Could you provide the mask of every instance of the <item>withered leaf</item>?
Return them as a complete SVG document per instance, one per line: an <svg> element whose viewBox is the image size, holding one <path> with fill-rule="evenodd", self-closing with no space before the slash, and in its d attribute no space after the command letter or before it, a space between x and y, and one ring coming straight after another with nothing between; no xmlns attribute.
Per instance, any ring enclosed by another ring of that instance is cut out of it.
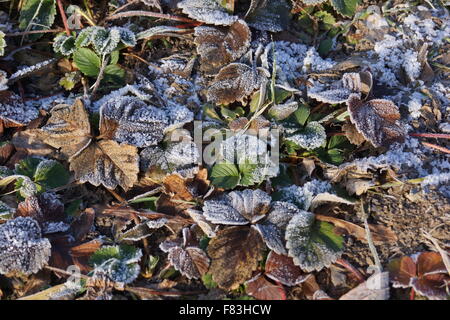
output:
<svg viewBox="0 0 450 320"><path fill-rule="evenodd" d="M246 53L250 45L251 37L251 32L245 21L239 20L228 27L221 27L201 26L195 28L195 37L194 42L197 46L197 52L201 58L201 68L205 73L214 74L223 66L236 60Z"/></svg>
<svg viewBox="0 0 450 320"><path fill-rule="evenodd" d="M88 114L81 100L77 100L72 106L66 105L59 105L52 109L50 118L45 126L40 129L34 129L25 131L15 140L21 143L28 138L40 141L58 150L70 163L70 170L75 171L75 178L81 182L89 182L96 186L103 185L108 188L113 189L119 185L126 189L132 186L137 179L139 159L136 147L124 144L120 144L115 141L96 139L92 138ZM100 137L108 135L104 132L107 128L103 126L100 131ZM34 149L28 151L33 153Z"/></svg>
<svg viewBox="0 0 450 320"><path fill-rule="evenodd" d="M170 262L174 267L178 271L185 276L190 279L198 279L208 271L210 261L206 254L200 248L194 247L190 247L182 248L180 247L170 248L168 257Z"/></svg>
<svg viewBox="0 0 450 320"><path fill-rule="evenodd" d="M101 140L91 144L81 152L77 154L70 159L70 170L75 171L75 178L83 183L88 182L96 186L101 184L110 189L114 189L119 185L125 188L131 188L137 179L137 175L139 171L137 149L136 147L124 144L120 144L112 140Z"/></svg>
<svg viewBox="0 0 450 320"><path fill-rule="evenodd" d="M100 129L103 135L109 139L113 139L120 143L125 143L139 147L146 147L155 145L163 139L164 135L164 131L169 124L169 120L165 112L161 109L148 105L143 101L133 97L125 96L108 100L100 109Z"/></svg>
<svg viewBox="0 0 450 320"><path fill-rule="evenodd" d="M393 283L394 287L400 287L405 288L410 287L414 288L416 292L431 299L448 299L448 288L450 280L450 276L448 274L441 255L436 252L422 252L411 257L407 256L402 257L391 260L388 265L388 269L390 274L390 278Z"/></svg>
<svg viewBox="0 0 450 320"><path fill-rule="evenodd" d="M389 300L389 272L380 272L382 273L377 273L368 278L367 280L345 294L338 299L340 300Z"/></svg>
<svg viewBox="0 0 450 320"><path fill-rule="evenodd" d="M392 101L381 99L375 99L365 102L361 101L358 94L351 94L347 102L348 110L350 114L350 119L360 133L376 147L384 146L388 147L395 142L404 142L405 138L405 132L398 120L400 119L400 114L397 106Z"/></svg>
<svg viewBox="0 0 450 320"><path fill-rule="evenodd" d="M265 274L266 276L287 286L294 286L299 284L307 280L310 275L303 272L299 267L295 265L292 258L286 255L281 255L271 251L268 256L266 261L265 268Z"/></svg>
<svg viewBox="0 0 450 320"><path fill-rule="evenodd" d="M246 282L246 292L250 295L259 300L286 300L286 294L284 289L281 285L277 285L272 283L266 279L263 275L259 274Z"/></svg>
<svg viewBox="0 0 450 320"><path fill-rule="evenodd" d="M345 135L350 142L351 143L355 145L359 145L366 141L366 140L362 134L358 132L358 131L355 126L351 123L345 123L342 127L343 132L344 130Z"/></svg>
<svg viewBox="0 0 450 320"><path fill-rule="evenodd" d="M261 84L268 75L264 69L260 68L255 69L243 63L231 63L220 70L207 92L208 101L218 104L229 104L236 101L241 101L252 93L261 86Z"/></svg>
<svg viewBox="0 0 450 320"><path fill-rule="evenodd" d="M2 132L2 128L15 127L21 127L26 125L33 120L38 117L39 113L37 109L31 106L24 104L21 97L10 91L0 91L0 133Z"/></svg>
<svg viewBox="0 0 450 320"><path fill-rule="evenodd" d="M232 226L224 229L218 232L216 237L210 241L207 251L212 260L209 272L213 275L213 279L222 289L233 290L238 288L240 284L247 280L251 277L252 273L257 267L258 261L262 259L262 253L265 246L258 232L252 228L245 226Z"/></svg>

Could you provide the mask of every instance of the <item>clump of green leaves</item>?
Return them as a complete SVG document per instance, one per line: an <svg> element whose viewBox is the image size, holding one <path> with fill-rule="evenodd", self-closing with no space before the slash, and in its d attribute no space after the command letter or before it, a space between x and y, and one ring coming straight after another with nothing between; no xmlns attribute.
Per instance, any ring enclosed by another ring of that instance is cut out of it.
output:
<svg viewBox="0 0 450 320"><path fill-rule="evenodd" d="M114 84L121 84L125 76L125 72L118 63L120 50L129 47L135 46L136 42L136 38L133 32L126 28L120 27L105 28L96 26L84 28L77 36L74 34L69 36L63 32L55 37L53 47L55 52L63 55L74 61L75 65L85 76L92 77L97 77L101 75L106 82L110 82ZM77 76L70 74L66 74L62 81L61 85L70 90L73 86L75 81L77 81Z"/></svg>
<svg viewBox="0 0 450 320"><path fill-rule="evenodd" d="M20 197L24 198L45 192L52 189L65 185L69 182L70 176L69 172L57 161L34 157L29 157L22 160L17 163L14 170L8 170L2 166L1 174L0 187L8 185L15 180L15 187Z"/></svg>
<svg viewBox="0 0 450 320"><path fill-rule="evenodd" d="M139 262L142 256L142 251L139 249L133 246L122 244L123 245L105 246L97 250L90 258L89 263L95 267L93 272L95 277L96 270L98 272L106 273L110 279L116 282L121 282L127 284L133 282L138 277L140 270Z"/></svg>
<svg viewBox="0 0 450 320"><path fill-rule="evenodd" d="M55 19L56 11L56 0L26 0L22 2L22 6L20 10L19 24L19 28L27 31L42 30L49 29L53 24ZM29 39L32 41L36 40L42 36L42 33L35 34L29 35Z"/></svg>

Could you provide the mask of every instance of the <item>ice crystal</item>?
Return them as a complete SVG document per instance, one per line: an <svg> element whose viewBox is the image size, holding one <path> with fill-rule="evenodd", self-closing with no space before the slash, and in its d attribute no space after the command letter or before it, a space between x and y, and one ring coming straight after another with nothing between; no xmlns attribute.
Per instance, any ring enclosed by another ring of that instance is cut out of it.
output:
<svg viewBox="0 0 450 320"><path fill-rule="evenodd" d="M304 129L296 132L290 135L288 130L285 139L292 142L296 143L300 147L305 149L310 150L318 148L324 144L326 140L326 135L325 128L318 122L313 121L308 123Z"/></svg>
<svg viewBox="0 0 450 320"><path fill-rule="evenodd" d="M39 113L36 108L28 104L24 104L19 96L13 93L12 93L10 97L6 99L1 99L3 100L0 104L0 119L7 122L6 125L7 127L9 122L14 126L20 126L27 125L31 121L38 117Z"/></svg>
<svg viewBox="0 0 450 320"><path fill-rule="evenodd" d="M51 244L47 238L42 238L41 230L37 222L33 219L29 217L19 217L12 220L8 220L5 224L0 225L0 274L6 274L12 272L21 272L25 274L37 273L47 263L51 253Z"/></svg>
<svg viewBox="0 0 450 320"><path fill-rule="evenodd" d="M309 210L314 197L322 193L327 193L332 192L332 188L331 184L327 181L323 181L315 179L311 181L306 183L302 186L293 185L281 188L279 192L276 193L279 195L279 200L288 202L294 204L299 208L303 210Z"/></svg>

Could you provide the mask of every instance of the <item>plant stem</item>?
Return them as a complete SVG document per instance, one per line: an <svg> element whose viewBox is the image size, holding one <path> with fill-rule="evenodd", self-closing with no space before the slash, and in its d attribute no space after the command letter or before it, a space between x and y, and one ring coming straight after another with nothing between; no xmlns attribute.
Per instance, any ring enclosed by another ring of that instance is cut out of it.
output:
<svg viewBox="0 0 450 320"><path fill-rule="evenodd" d="M10 37L23 36L32 34L49 33L58 33L62 31L64 31L64 29L60 28L56 29L40 30L35 30L19 32L5 34L5 37Z"/></svg>
<svg viewBox="0 0 450 320"><path fill-rule="evenodd" d="M411 133L408 135L415 137L433 138L435 138L440 139L438 138L446 139L450 139L450 134L446 134L428 133Z"/></svg>
<svg viewBox="0 0 450 320"><path fill-rule="evenodd" d="M60 14L63 21L64 26L65 30L67 36L70 36L70 29L68 24L67 17L64 10L61 0L57 0L57 3Z"/></svg>
<svg viewBox="0 0 450 320"><path fill-rule="evenodd" d="M424 146L438 150L448 154L450 154L450 149L440 146L430 143L424 142L423 142L422 143Z"/></svg>

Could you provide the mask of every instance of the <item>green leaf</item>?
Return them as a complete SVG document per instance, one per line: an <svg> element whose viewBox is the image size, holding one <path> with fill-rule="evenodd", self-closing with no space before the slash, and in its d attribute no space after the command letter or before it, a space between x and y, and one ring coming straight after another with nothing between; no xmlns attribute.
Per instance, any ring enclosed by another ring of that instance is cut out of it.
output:
<svg viewBox="0 0 450 320"><path fill-rule="evenodd" d="M103 80L107 82L111 82L117 84L123 84L125 80L125 70L117 64L111 64L107 66L106 66L104 70L104 78Z"/></svg>
<svg viewBox="0 0 450 320"><path fill-rule="evenodd" d="M292 92L286 90L278 87L275 87L274 99L271 97L272 100L274 100L274 103L277 104L281 103L289 97L293 96L292 95Z"/></svg>
<svg viewBox="0 0 450 320"><path fill-rule="evenodd" d="M18 162L15 166L15 173L20 175L24 175L30 178L34 178L34 175L38 166L38 165L44 160L39 158L33 157L28 157Z"/></svg>
<svg viewBox="0 0 450 320"><path fill-rule="evenodd" d="M46 189L51 189L59 187L65 185L69 182L70 176L69 172L58 162L54 160L44 160L38 165L34 174L34 182L42 186Z"/></svg>
<svg viewBox="0 0 450 320"><path fill-rule="evenodd" d="M331 0L331 3L335 10L340 14L347 17L351 17L355 14L357 6L358 6L359 2L359 0Z"/></svg>
<svg viewBox="0 0 450 320"><path fill-rule="evenodd" d="M15 209L12 208L5 203L1 201L0 202L0 220L12 218L15 212Z"/></svg>
<svg viewBox="0 0 450 320"><path fill-rule="evenodd" d="M338 148L342 148L350 146L349 143L349 142L346 136L342 136L336 135L331 137L328 143L328 149Z"/></svg>
<svg viewBox="0 0 450 320"><path fill-rule="evenodd" d="M215 107L213 104L208 103L203 105L203 114L214 120L218 120L218 121L222 122L222 120L218 113L216 112Z"/></svg>
<svg viewBox="0 0 450 320"><path fill-rule="evenodd" d="M327 247L334 252L338 252L343 250L344 246L344 241L343 237L339 235L334 232L334 226L328 222L320 221L315 221L312 234L311 240L317 243L320 243Z"/></svg>
<svg viewBox="0 0 450 320"><path fill-rule="evenodd" d="M84 74L88 76L94 77L99 74L101 62L100 57L95 54L92 50L85 48L80 48L75 51L73 58L76 65L80 71Z"/></svg>
<svg viewBox="0 0 450 320"><path fill-rule="evenodd" d="M294 113L294 115L298 123L303 126L306 122L310 114L310 108L308 105L304 104L302 104Z"/></svg>
<svg viewBox="0 0 450 320"><path fill-rule="evenodd" d="M239 169L241 176L241 180L239 181L239 185L244 186L250 186L260 182L255 179L254 174L254 173L257 168L257 164L247 162L246 160L245 163L240 163L239 165Z"/></svg>
<svg viewBox="0 0 450 320"><path fill-rule="evenodd" d="M210 177L213 184L218 187L226 189L231 189L237 186L238 182L239 184L240 177L238 169L235 164L227 163L217 163L212 168Z"/></svg>
<svg viewBox="0 0 450 320"><path fill-rule="evenodd" d="M326 11L318 11L313 15L319 19L321 27L321 29L326 30L328 30L333 27L333 26L336 22L335 17L334 19L333 15Z"/></svg>
<svg viewBox="0 0 450 320"><path fill-rule="evenodd" d="M73 89L78 82L80 81L81 75L78 71L73 72L65 73L65 75L64 77L60 79L59 83L64 89L69 91Z"/></svg>
<svg viewBox="0 0 450 320"><path fill-rule="evenodd" d="M320 43L318 49L318 51L321 56L325 56L326 55L331 51L333 44L333 40L330 38L324 38Z"/></svg>
<svg viewBox="0 0 450 320"><path fill-rule="evenodd" d="M119 50L113 50L115 51L111 52L110 57L110 65L114 65L118 63L120 52Z"/></svg>
<svg viewBox="0 0 450 320"><path fill-rule="evenodd" d="M305 149L310 150L316 149L325 144L326 142L326 133L324 127L320 123L312 121L308 123L304 129L285 138L287 140L295 143L299 146Z"/></svg>
<svg viewBox="0 0 450 320"><path fill-rule="evenodd" d="M217 284L213 279L211 274L207 273L203 275L202 278L201 278L204 285L207 289L212 289L217 288L218 285Z"/></svg>
<svg viewBox="0 0 450 320"><path fill-rule="evenodd" d="M56 4L55 0L26 0L22 6L20 11L19 24L20 29L29 31L49 29L53 25L56 13ZM28 36L30 40L35 40L43 36L43 34L33 34Z"/></svg>

